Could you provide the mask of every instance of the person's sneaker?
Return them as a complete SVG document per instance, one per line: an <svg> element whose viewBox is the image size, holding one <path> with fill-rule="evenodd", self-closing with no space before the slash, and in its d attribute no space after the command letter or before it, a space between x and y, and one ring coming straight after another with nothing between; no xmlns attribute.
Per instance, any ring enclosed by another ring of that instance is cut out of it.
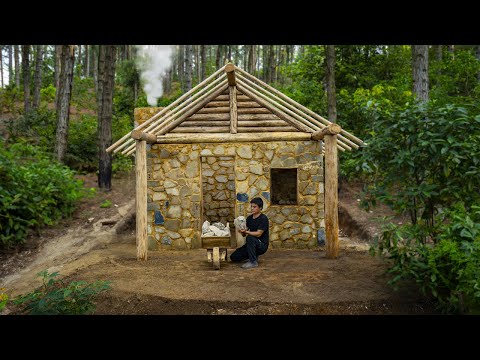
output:
<svg viewBox="0 0 480 360"><path fill-rule="evenodd" d="M249 261L241 266L243 267L241 268L248 269L254 268L258 266L258 262L256 261L252 262Z"/></svg>

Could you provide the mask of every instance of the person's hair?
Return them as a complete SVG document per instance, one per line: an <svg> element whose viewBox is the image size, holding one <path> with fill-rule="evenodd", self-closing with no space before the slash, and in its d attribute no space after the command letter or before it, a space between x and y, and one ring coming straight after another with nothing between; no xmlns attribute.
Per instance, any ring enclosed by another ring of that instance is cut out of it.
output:
<svg viewBox="0 0 480 360"><path fill-rule="evenodd" d="M255 197L257 198L253 198L250 202L251 203L253 203L257 205L261 209L263 209L263 200L259 197Z"/></svg>

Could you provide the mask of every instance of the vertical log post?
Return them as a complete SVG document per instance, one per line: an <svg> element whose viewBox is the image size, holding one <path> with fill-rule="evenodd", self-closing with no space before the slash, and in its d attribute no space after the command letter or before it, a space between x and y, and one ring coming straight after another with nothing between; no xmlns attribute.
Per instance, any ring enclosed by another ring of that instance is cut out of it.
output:
<svg viewBox="0 0 480 360"><path fill-rule="evenodd" d="M325 220L326 242L326 257L331 259L338 258L339 246L338 234L339 230L338 225L338 176L337 153L337 135L326 134L325 137L325 189Z"/></svg>
<svg viewBox="0 0 480 360"><path fill-rule="evenodd" d="M137 256L137 260L147 260L147 185L147 178L146 155L146 140L136 140L136 155L135 159L136 167L136 234Z"/></svg>
<svg viewBox="0 0 480 360"><path fill-rule="evenodd" d="M235 134L237 133L238 116L237 115L237 106L236 87L235 70L234 72L235 67L232 63L228 63L225 67L225 71L227 75L227 78L229 86L230 110L230 133Z"/></svg>
<svg viewBox="0 0 480 360"><path fill-rule="evenodd" d="M337 152L337 136L342 130L338 124L332 123L319 131L314 132L311 136L312 140L324 140L325 144L325 222L326 244L326 257L333 259L338 257L339 249L338 230L338 175Z"/></svg>

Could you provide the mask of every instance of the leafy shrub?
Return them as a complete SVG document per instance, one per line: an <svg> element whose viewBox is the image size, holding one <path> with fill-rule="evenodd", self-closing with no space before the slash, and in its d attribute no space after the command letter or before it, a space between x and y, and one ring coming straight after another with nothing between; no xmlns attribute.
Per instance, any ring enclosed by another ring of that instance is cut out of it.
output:
<svg viewBox="0 0 480 360"><path fill-rule="evenodd" d="M439 239L436 244L428 240L430 231L426 226L420 224L399 226L390 223L384 227L378 243L371 248L372 254L378 253L392 260L392 265L387 271L392 277L389 281L390 285L396 287L404 281L412 280L426 296L430 296L436 301L439 309L446 313L480 313L480 205L474 205L468 210L461 202L437 215L437 231Z"/></svg>
<svg viewBox="0 0 480 360"><path fill-rule="evenodd" d="M53 224L61 218L70 216L73 212L76 203L83 195L82 181L74 179L74 172L67 167L58 163L37 147L29 144L17 143L8 147L0 145L0 245L5 247L15 243L21 243L25 241L28 230L34 226L39 227Z"/></svg>
<svg viewBox="0 0 480 360"><path fill-rule="evenodd" d="M93 302L96 296L101 293L110 289L110 281L97 281L92 283L88 283L84 281L73 281L67 284L55 278L59 275L58 271L50 274L46 269L36 275L43 277L43 285L31 292L20 296L13 300L14 304L20 306L20 312L24 314L35 315L76 315L92 313L96 308Z"/></svg>

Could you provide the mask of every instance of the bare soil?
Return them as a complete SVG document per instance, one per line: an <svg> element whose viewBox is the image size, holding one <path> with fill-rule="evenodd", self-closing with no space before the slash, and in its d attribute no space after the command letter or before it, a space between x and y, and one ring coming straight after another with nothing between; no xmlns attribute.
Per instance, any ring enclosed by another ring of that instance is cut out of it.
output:
<svg viewBox="0 0 480 360"><path fill-rule="evenodd" d="M0 284L11 297L31 291L41 284L41 279L35 275L42 270L59 271L64 280L111 281L111 289L97 297L95 314L222 315L314 315L337 314L345 315L368 314L435 314L432 304L420 296L411 286L397 292L387 285L388 277L385 273L387 262L368 253L369 244L380 228L379 217L392 214L388 208L382 206L371 213L358 208L359 184L343 184L339 199L339 210L341 230L340 255L336 260L326 259L323 246L313 250L281 249L270 249L261 257L257 269L243 270L238 263L222 262L220 270L214 270L212 264L208 263L205 249L182 251L149 251L147 261L136 261L134 201L135 178L133 173L113 180L111 192L98 192L96 197L83 200L72 218L63 220L57 225L30 236L24 247L0 253ZM96 177L88 174L84 178L86 187L96 187ZM17 314L16 309L10 304L4 309L3 314ZM106 198L114 204L109 208L99 208ZM401 217L396 217L394 221L406 221Z"/></svg>

